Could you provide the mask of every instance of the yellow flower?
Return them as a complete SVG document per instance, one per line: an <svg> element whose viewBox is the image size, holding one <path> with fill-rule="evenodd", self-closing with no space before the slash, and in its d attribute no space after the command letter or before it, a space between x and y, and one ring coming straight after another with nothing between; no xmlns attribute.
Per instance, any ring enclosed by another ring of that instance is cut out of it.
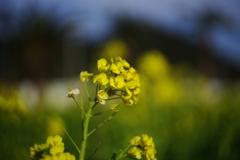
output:
<svg viewBox="0 0 240 160"><path fill-rule="evenodd" d="M36 155L39 155L37 154L43 152L43 151L48 149L49 147L50 146L46 143L42 144L39 144L41 145L35 144L34 147L30 147L30 158L34 159Z"/></svg>
<svg viewBox="0 0 240 160"><path fill-rule="evenodd" d="M138 102L138 96L136 95L135 97L135 94L132 98L134 104L137 104Z"/></svg>
<svg viewBox="0 0 240 160"><path fill-rule="evenodd" d="M136 87L140 87L140 83L138 81L132 80L126 83L126 87L130 89L135 89Z"/></svg>
<svg viewBox="0 0 240 160"><path fill-rule="evenodd" d="M141 137L140 145L143 149L147 149L152 146L154 146L153 140L151 136L150 138L147 134L142 134L142 139Z"/></svg>
<svg viewBox="0 0 240 160"><path fill-rule="evenodd" d="M112 88L116 89L123 88L125 85L124 78L121 76L117 76L116 78L112 77L110 77L110 81L109 84Z"/></svg>
<svg viewBox="0 0 240 160"><path fill-rule="evenodd" d="M122 93L122 96L121 97L125 100L127 100L131 98L132 96L132 92L126 87L125 87Z"/></svg>
<svg viewBox="0 0 240 160"><path fill-rule="evenodd" d="M133 105L134 103L133 99L123 99L123 102L128 105Z"/></svg>
<svg viewBox="0 0 240 160"><path fill-rule="evenodd" d="M124 70L122 73L123 76L126 81L128 81L132 80L135 75L137 74L136 70L132 67L128 70Z"/></svg>
<svg viewBox="0 0 240 160"><path fill-rule="evenodd" d="M88 78L94 75L93 73L88 73L87 71L83 71L79 74L81 75L79 76L81 81L84 82L86 82L90 79Z"/></svg>
<svg viewBox="0 0 240 160"><path fill-rule="evenodd" d="M130 68L130 64L125 60L123 58L122 63L125 68Z"/></svg>
<svg viewBox="0 0 240 160"><path fill-rule="evenodd" d="M108 100L108 96L107 92L103 91L105 90L101 90L99 91L98 91L97 95L97 99L99 103L105 105L106 101L107 98Z"/></svg>
<svg viewBox="0 0 240 160"><path fill-rule="evenodd" d="M68 94L68 96L66 97L70 98L74 98L75 96L76 95L80 93L80 92L78 88L74 89L69 89Z"/></svg>
<svg viewBox="0 0 240 160"><path fill-rule="evenodd" d="M100 86L105 85L107 85L109 81L106 74L104 73L100 73L100 74L95 76L93 79L94 84L96 84Z"/></svg>
<svg viewBox="0 0 240 160"><path fill-rule="evenodd" d="M104 72L108 71L108 70L110 66L107 62L107 60L102 58L103 59L98 60L97 64L99 72Z"/></svg>
<svg viewBox="0 0 240 160"><path fill-rule="evenodd" d="M47 138L47 144L52 147L53 146L58 145L61 144L59 145L64 145L64 143L62 141L62 137L58 135L54 136L56 137L50 136Z"/></svg>
<svg viewBox="0 0 240 160"><path fill-rule="evenodd" d="M64 148L65 150L64 145L58 144L50 148L50 154L54 156L55 155L59 155L57 154L63 153L64 150Z"/></svg>
<svg viewBox="0 0 240 160"><path fill-rule="evenodd" d="M132 158L141 159L142 157L141 152L142 154L142 150L136 147L132 147L128 152L128 156Z"/></svg>
<svg viewBox="0 0 240 160"><path fill-rule="evenodd" d="M136 88L132 90L133 95L138 95L140 93L140 89L141 88L137 87Z"/></svg>
<svg viewBox="0 0 240 160"><path fill-rule="evenodd" d="M130 140L130 144L133 146L138 146L140 143L141 137L140 136L136 136Z"/></svg>
<svg viewBox="0 0 240 160"><path fill-rule="evenodd" d="M42 160L53 160L53 156L49 155L47 155L43 158L45 159L39 159Z"/></svg>
<svg viewBox="0 0 240 160"><path fill-rule="evenodd" d="M112 63L110 69L114 74L120 74L121 71L122 73L123 69L123 64L120 62L116 62L118 63Z"/></svg>
<svg viewBox="0 0 240 160"><path fill-rule="evenodd" d="M59 159L66 160L75 160L75 156L71 154L68 152L61 154L59 158Z"/></svg>
<svg viewBox="0 0 240 160"><path fill-rule="evenodd" d="M146 160L156 160L155 156L156 152L155 148L153 147L155 146L152 146L150 147L146 150L145 155Z"/></svg>

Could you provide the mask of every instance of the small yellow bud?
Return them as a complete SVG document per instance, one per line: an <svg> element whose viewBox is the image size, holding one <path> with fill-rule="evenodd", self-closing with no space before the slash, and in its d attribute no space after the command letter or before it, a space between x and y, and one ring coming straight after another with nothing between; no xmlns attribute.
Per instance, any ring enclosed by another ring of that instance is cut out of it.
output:
<svg viewBox="0 0 240 160"><path fill-rule="evenodd" d="M98 91L97 95L97 99L99 103L105 105L106 101L107 98L108 100L108 96L107 92L103 91L105 90L101 90L99 91Z"/></svg>
<svg viewBox="0 0 240 160"><path fill-rule="evenodd" d="M117 112L120 111L116 109L118 108L120 104L112 104L110 108L110 110L112 110L113 112Z"/></svg>
<svg viewBox="0 0 240 160"><path fill-rule="evenodd" d="M79 76L81 81L84 82L86 82L90 79L88 78L92 76L95 74L89 73L86 71L82 71Z"/></svg>

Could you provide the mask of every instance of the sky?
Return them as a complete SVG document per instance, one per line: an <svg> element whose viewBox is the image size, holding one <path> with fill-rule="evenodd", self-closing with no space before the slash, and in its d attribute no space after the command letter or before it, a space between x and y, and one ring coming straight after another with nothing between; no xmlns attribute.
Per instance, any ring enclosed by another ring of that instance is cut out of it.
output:
<svg viewBox="0 0 240 160"><path fill-rule="evenodd" d="M73 22L77 25L74 35L84 37L86 42L97 41L109 35L113 32L114 22L114 18L127 15L131 18L146 22L150 25L161 28L166 32L177 36L190 43L195 43L194 34L199 24L197 18L207 10L213 12L220 13L224 18L226 25L215 23L208 33L208 37L211 41L210 46L215 52L215 55L231 63L240 69L240 18L239 14L240 2L239 0L187 0L125 0L118 1L110 0L38 0L7 0L9 1L0 0L0 13L7 12L12 16L7 21L17 28L18 24L22 17L21 13L31 9L50 16L57 20L59 24L59 27L64 26L66 23ZM6 31L7 26L0 16L0 33L3 39L7 33Z"/></svg>

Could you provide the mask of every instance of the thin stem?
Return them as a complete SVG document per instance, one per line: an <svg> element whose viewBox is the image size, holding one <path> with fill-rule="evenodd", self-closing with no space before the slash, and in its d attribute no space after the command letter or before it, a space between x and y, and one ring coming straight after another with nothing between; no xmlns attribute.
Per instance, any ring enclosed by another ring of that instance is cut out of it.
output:
<svg viewBox="0 0 240 160"><path fill-rule="evenodd" d="M63 125L60 119L59 120L65 132L75 147L79 153L80 155L81 152L77 145L76 144L67 131Z"/></svg>
<svg viewBox="0 0 240 160"><path fill-rule="evenodd" d="M99 143L95 150L94 151L86 160L90 159L94 154L96 154L97 151L101 143L99 141Z"/></svg>
<svg viewBox="0 0 240 160"><path fill-rule="evenodd" d="M127 157L127 154L123 155L120 157L118 157L114 160L117 160Z"/></svg>
<svg viewBox="0 0 240 160"><path fill-rule="evenodd" d="M81 121L82 127L81 125L82 131L82 141L83 139L83 134L84 126L83 128L84 124L84 118L86 115L86 113L81 112L81 117L82 123ZM83 108L84 104L84 98L82 95L81 99L81 103L80 110L81 108L84 112Z"/></svg>
<svg viewBox="0 0 240 160"><path fill-rule="evenodd" d="M106 99L106 101L111 100L118 99L122 97L116 97L112 98Z"/></svg>
<svg viewBox="0 0 240 160"><path fill-rule="evenodd" d="M86 82L84 82L84 86L87 93L87 94L89 101L90 102L91 102L91 98L89 92Z"/></svg>
<svg viewBox="0 0 240 160"><path fill-rule="evenodd" d="M101 123L91 131L89 132L87 136L89 136L93 133L98 129L101 127L110 120L114 117L114 114L115 116L117 112L116 112L111 115Z"/></svg>
<svg viewBox="0 0 240 160"><path fill-rule="evenodd" d="M92 115L95 116L108 112L112 110L110 109L104 111L94 114Z"/></svg>
<svg viewBox="0 0 240 160"><path fill-rule="evenodd" d="M118 157L116 157L116 160L118 160L127 156L128 155L124 155L126 151L127 152L129 150L132 145L130 144L124 149L126 150L124 150L120 153Z"/></svg>
<svg viewBox="0 0 240 160"><path fill-rule="evenodd" d="M82 95L81 99L81 103L80 108L82 110L81 115L82 118L87 114L85 113L83 108L84 104L84 97Z"/></svg>
<svg viewBox="0 0 240 160"><path fill-rule="evenodd" d="M81 111L81 112L85 117L86 115L86 113L84 111L82 106L79 106L79 105L74 97L73 98L78 107ZM83 98L82 97L82 99L83 99Z"/></svg>
<svg viewBox="0 0 240 160"><path fill-rule="evenodd" d="M97 95L98 91L98 87L100 86L96 85L96 91L95 95Z"/></svg>

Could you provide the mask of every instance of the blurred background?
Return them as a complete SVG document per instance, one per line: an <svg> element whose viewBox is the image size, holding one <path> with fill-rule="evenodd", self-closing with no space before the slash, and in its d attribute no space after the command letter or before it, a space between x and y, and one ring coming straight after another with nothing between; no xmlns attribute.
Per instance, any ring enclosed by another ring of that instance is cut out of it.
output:
<svg viewBox="0 0 240 160"><path fill-rule="evenodd" d="M132 137L136 135L147 134L153 136L158 160L226 160L240 160L240 154L240 58L240 18L239 13L240 1L236 0L223 1L213 0L198 0L194 1L186 0L124 0L120 1L102 0L81 1L77 0L7 0L0 0L0 143L0 159L9 159L16 160L29 159L29 148L35 144L44 143L48 135L54 135L58 134L63 136L66 149L77 157L77 152L64 132L59 118L75 141L81 141L81 119L73 100L67 98L67 88L78 88L82 91L77 100L84 94L84 89L78 77L80 72L86 70L97 74L96 61L100 58L108 58L116 56L120 56L127 60L140 73L141 85L141 92L138 104L133 106L121 106L118 114L106 125L96 132L90 139L88 151L91 155L100 141L101 143L97 153L92 159L108 159L112 156L113 152L126 147ZM109 115L102 115L92 121L91 127L97 126L99 119L104 119Z"/></svg>

